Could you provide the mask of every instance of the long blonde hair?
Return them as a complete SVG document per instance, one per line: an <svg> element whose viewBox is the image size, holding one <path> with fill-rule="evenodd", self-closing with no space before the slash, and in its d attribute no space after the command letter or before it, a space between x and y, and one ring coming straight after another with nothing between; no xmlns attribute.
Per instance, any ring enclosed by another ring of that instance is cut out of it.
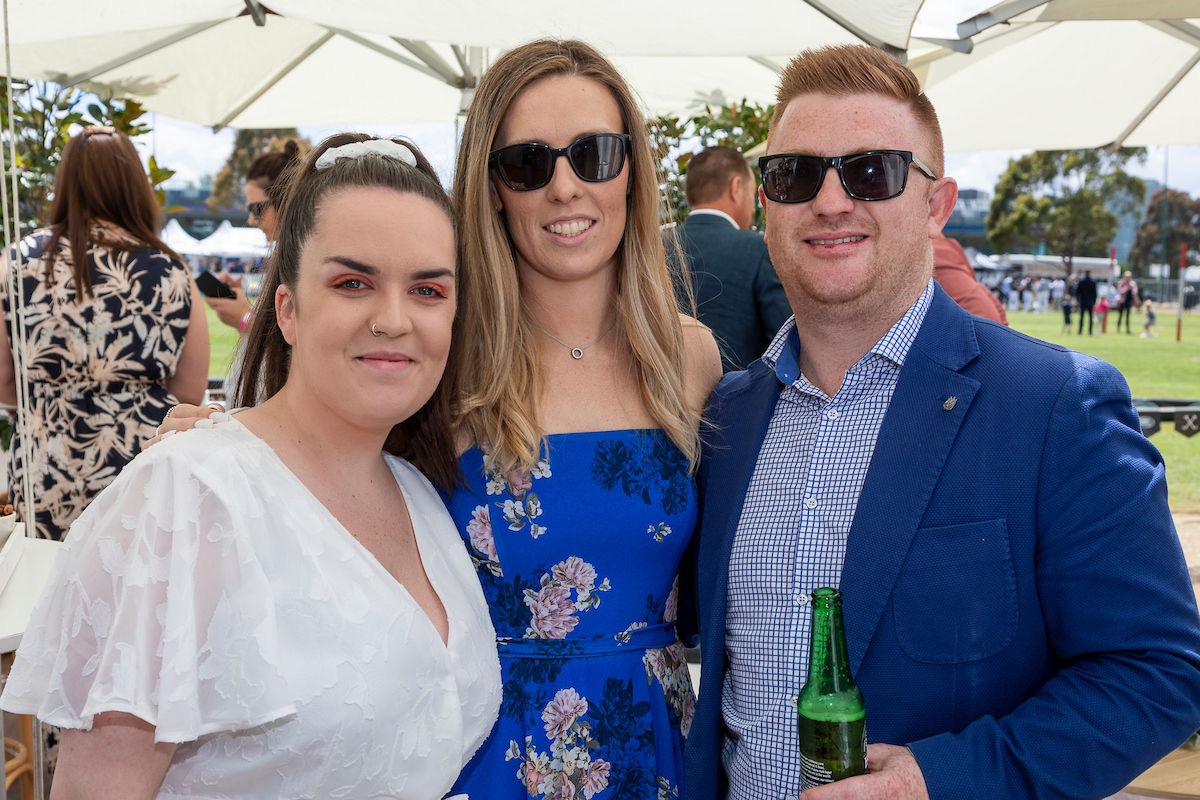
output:
<svg viewBox="0 0 1200 800"><path fill-rule="evenodd" d="M498 59L483 75L468 113L458 156L452 196L459 216L460 310L454 339L462 354L452 376L459 420L476 443L487 444L493 464L504 472L531 470L543 449L544 432L539 423L539 400L543 381L533 321L522 303L514 247L503 218L490 202L488 159L499 127L516 97L533 82L549 76L568 75L590 79L608 88L619 107L626 133L630 134L628 210L624 235L616 255L618 333L631 354L642 398L652 417L695 468L699 453L698 425L701 409L690 406L686 391L686 351L681 323L659 231L660 200L659 179L640 113L629 87L610 62L588 45L579 41L542 39L515 48Z"/></svg>

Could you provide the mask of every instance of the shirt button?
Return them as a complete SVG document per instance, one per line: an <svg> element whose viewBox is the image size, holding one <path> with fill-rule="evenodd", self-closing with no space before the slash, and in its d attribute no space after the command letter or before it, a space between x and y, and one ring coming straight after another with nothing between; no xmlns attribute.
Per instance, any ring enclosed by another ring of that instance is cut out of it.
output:
<svg viewBox="0 0 1200 800"><path fill-rule="evenodd" d="M817 499L810 497L804 500L804 505L806 509L811 510L816 508L818 504Z"/></svg>
<svg viewBox="0 0 1200 800"><path fill-rule="evenodd" d="M798 605L805 605L808 603L809 597L807 594L801 591L797 591L794 595L794 602Z"/></svg>
<svg viewBox="0 0 1200 800"><path fill-rule="evenodd" d="M839 416L837 409L831 408L826 411L825 415L828 420L833 421L837 420Z"/></svg>

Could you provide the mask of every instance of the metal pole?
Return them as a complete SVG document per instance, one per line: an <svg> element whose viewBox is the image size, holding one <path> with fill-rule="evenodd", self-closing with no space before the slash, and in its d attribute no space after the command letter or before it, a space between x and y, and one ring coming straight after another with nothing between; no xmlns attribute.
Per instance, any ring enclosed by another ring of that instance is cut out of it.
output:
<svg viewBox="0 0 1200 800"><path fill-rule="evenodd" d="M1161 209L1161 224L1163 261L1162 268L1167 274L1169 279L1168 227L1168 214L1167 210L1168 202L1168 158L1169 146L1164 144L1164 170ZM1163 294L1162 287L1163 277L1160 273L1160 300Z"/></svg>
<svg viewBox="0 0 1200 800"><path fill-rule="evenodd" d="M1182 341L1182 335L1183 305L1184 295L1185 281L1184 277L1187 266L1187 244L1185 241L1181 246L1177 310L1176 341Z"/></svg>

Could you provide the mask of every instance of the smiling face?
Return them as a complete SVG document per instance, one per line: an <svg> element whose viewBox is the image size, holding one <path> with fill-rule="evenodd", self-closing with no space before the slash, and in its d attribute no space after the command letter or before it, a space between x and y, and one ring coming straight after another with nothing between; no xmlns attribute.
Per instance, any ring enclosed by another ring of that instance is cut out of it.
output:
<svg viewBox="0 0 1200 800"><path fill-rule="evenodd" d="M338 414L363 426L388 428L414 414L432 395L446 366L456 305L454 232L446 212L425 198L380 187L349 187L332 191L320 201L311 235L302 251L296 287L279 286L274 300L280 329L292 350L287 385L316 398L314 413Z"/></svg>
<svg viewBox="0 0 1200 800"><path fill-rule="evenodd" d="M514 245L523 284L542 278L559 281L582 280L605 271L615 272L616 253L625 232L627 195L631 166L628 159L620 175L608 182L590 183L578 178L564 154L556 160L552 178L546 186L530 191L514 192L493 174L491 181L492 206L504 212L507 229ZM542 143L554 148L565 147L584 135L596 133L624 133L619 106L607 88L593 80L573 75L555 75L535 81L516 96L498 130L491 149L527 142Z"/></svg>
<svg viewBox="0 0 1200 800"><path fill-rule="evenodd" d="M805 203L783 204L764 199L766 236L771 258L799 320L801 308L812 314L828 314L843 318L867 315L894 323L918 297L932 273L932 237L940 231L954 205L957 190L952 179L931 181L911 167L906 189L899 197L881 201L859 201L849 198L835 172L829 170L816 197ZM897 99L875 94L846 95L801 94L790 101L770 134L769 154L792 153L834 156L876 149L911 150L919 159L928 159L929 135L918 125L909 107Z"/></svg>

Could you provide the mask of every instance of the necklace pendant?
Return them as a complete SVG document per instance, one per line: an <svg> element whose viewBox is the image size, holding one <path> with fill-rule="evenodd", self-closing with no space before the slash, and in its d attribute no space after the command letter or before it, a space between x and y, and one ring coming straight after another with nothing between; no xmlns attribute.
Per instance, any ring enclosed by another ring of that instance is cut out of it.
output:
<svg viewBox="0 0 1200 800"><path fill-rule="evenodd" d="M573 359L578 360L582 359L584 355L584 349L578 346L571 348L571 355Z"/></svg>

